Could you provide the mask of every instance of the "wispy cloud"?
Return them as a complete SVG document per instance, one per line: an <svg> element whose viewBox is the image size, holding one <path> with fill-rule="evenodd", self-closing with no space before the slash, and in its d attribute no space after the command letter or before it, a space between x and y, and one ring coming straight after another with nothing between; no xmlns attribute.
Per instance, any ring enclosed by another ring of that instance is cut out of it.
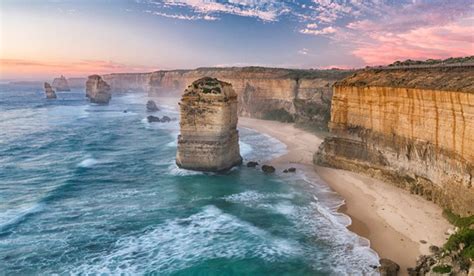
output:
<svg viewBox="0 0 474 276"><path fill-rule="evenodd" d="M254 0L230 0L226 1L208 0L136 0L140 3L148 4L150 7L161 10L152 14L168 17L189 20L193 20L200 19L209 20L209 18L217 19L217 15L228 14L246 17L253 17L265 21L277 21L279 16L290 11L284 2L268 0L252 1ZM181 16L177 17L171 17L169 11L175 11L178 10L181 12Z"/></svg>
<svg viewBox="0 0 474 276"><path fill-rule="evenodd" d="M456 55L472 55L474 51L473 41L474 25L473 21L474 5L473 0L402 0L398 1L386 0L227 0L136 0L149 6L151 14L171 18L185 20L218 20L225 14L244 17L251 17L266 22L274 22L279 21L283 18L289 18L296 25L295 29L299 34L325 37L345 48L351 53L362 60L368 65L390 63L395 59L418 58L443 58Z"/></svg>
<svg viewBox="0 0 474 276"><path fill-rule="evenodd" d="M315 29L305 28L300 30L300 33L304 34L317 35L323 35L332 34L336 33L337 30L333 27L331 26L320 29Z"/></svg>

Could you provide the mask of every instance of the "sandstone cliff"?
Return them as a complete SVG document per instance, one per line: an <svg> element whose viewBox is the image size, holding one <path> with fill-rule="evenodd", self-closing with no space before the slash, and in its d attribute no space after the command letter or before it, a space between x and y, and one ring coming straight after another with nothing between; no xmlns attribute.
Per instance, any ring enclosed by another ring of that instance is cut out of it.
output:
<svg viewBox="0 0 474 276"><path fill-rule="evenodd" d="M67 80L62 74L59 78L55 78L53 81L52 85L56 90L57 91L70 91L70 88Z"/></svg>
<svg viewBox="0 0 474 276"><path fill-rule="evenodd" d="M180 102L180 134L178 137L178 146L176 162L179 167L195 170L208 171L219 171L226 170L242 162L239 149L239 141L237 128L237 95L230 84L211 78L202 78L192 83L185 91Z"/></svg>
<svg viewBox="0 0 474 276"><path fill-rule="evenodd" d="M403 69L381 70L363 70L335 84L329 127L334 136L326 139L315 156L315 163L368 173L373 176L387 180L400 187L422 196L444 207L463 215L474 214L474 67L455 68Z"/></svg>
<svg viewBox="0 0 474 276"><path fill-rule="evenodd" d="M180 96L181 91L197 79L205 77L213 77L231 84L238 95L238 115L243 116L270 119L294 121L300 124L309 125L316 127L325 128L329 119L330 102L332 95L332 84L352 73L352 71L338 70L299 70L272 68L252 67L233 68L201 68L194 70L159 71L150 73L136 74L117 74L105 75L104 79L111 84L112 90L117 92L138 91L144 91L156 96Z"/></svg>
<svg viewBox="0 0 474 276"><path fill-rule="evenodd" d="M90 75L86 83L86 97L88 97L92 103L104 104L108 104L111 98L111 90L109 85L98 75Z"/></svg>
<svg viewBox="0 0 474 276"><path fill-rule="evenodd" d="M44 88L45 94L47 99L53 99L57 98L56 94L52 87L51 86L48 82L45 82L44 84Z"/></svg>

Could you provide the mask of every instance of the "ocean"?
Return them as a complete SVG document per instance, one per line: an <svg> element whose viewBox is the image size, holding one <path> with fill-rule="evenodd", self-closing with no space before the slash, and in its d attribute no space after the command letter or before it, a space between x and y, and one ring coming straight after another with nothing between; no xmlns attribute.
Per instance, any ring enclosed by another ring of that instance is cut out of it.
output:
<svg viewBox="0 0 474 276"><path fill-rule="evenodd" d="M98 274L103 275L364 275L376 274L371 266L378 265L378 255L368 247L368 241L347 230L350 219L336 211L344 201L318 179L309 179L302 173L265 175L260 170L241 166L224 173L205 173L182 170L175 165L176 139L179 131L178 122L148 124L145 106L147 95L138 93L114 94L109 105L94 105L86 101L84 90L76 89L70 92L57 92L58 100L46 100L41 88L0 84L0 275ZM240 128L240 146L244 161L255 160L265 162L286 152L285 145L273 138L246 128ZM154 115L179 119L177 110L155 99L161 110Z"/></svg>

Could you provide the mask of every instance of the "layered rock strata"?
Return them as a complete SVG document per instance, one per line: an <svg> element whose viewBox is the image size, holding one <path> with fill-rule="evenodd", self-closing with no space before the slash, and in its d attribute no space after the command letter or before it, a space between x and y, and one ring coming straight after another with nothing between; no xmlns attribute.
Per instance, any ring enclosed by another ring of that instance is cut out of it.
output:
<svg viewBox="0 0 474 276"><path fill-rule="evenodd" d="M44 88L45 94L47 99L56 99L57 97L55 92L51 86L48 82L45 82L44 84Z"/></svg>
<svg viewBox="0 0 474 276"><path fill-rule="evenodd" d="M58 92L61 91L70 91L70 88L67 80L62 74L59 78L55 78L53 81L52 85Z"/></svg>
<svg viewBox="0 0 474 276"><path fill-rule="evenodd" d="M86 83L86 97L93 103L104 104L108 104L111 98L111 89L109 85L98 75L90 75Z"/></svg>
<svg viewBox="0 0 474 276"><path fill-rule="evenodd" d="M334 136L326 139L315 156L315 163L361 172L386 180L436 203L461 215L473 215L474 209L474 67L455 68L368 70L362 71L335 84L329 127Z"/></svg>
<svg viewBox="0 0 474 276"><path fill-rule="evenodd" d="M230 84L211 78L202 78L192 83L185 91L180 102L180 134L178 137L178 146L176 162L179 167L193 170L206 171L221 171L229 169L234 166L241 164L242 160L239 149L239 140L237 128L237 95Z"/></svg>
<svg viewBox="0 0 474 276"><path fill-rule="evenodd" d="M193 70L156 71L151 73L135 74L117 74L105 75L104 79L111 84L113 91L144 91L154 96L179 96L183 90L195 80L207 76L215 78L230 83L238 95L238 114L241 116L288 121L294 121L299 124L320 128L326 128L330 115L330 103L332 95L332 86L334 82L348 76L353 71L341 70L299 70L256 67L247 67L239 68L233 67L231 68L201 68Z"/></svg>

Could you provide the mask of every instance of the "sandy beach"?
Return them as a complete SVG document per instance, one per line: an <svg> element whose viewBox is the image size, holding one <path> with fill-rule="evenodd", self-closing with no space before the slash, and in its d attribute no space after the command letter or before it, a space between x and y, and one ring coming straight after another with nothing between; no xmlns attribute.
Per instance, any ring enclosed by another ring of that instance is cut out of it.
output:
<svg viewBox="0 0 474 276"><path fill-rule="evenodd" d="M401 266L400 275L407 275L406 268L414 266L417 258L420 254L427 254L430 245L442 246L446 239L445 233L451 226L442 216L442 209L435 204L410 193L378 180L358 174L346 171L316 166L312 162L313 155L317 150L323 139L321 135L317 135L295 127L291 124L247 118L239 118L239 126L253 129L272 136L286 144L288 153L270 162L279 169L287 168L292 164L302 168L309 177L316 174L334 190L344 198L346 204L341 207L340 211L350 216L353 224L349 226L350 230L370 240L372 249L376 251L381 258L389 258Z"/></svg>

